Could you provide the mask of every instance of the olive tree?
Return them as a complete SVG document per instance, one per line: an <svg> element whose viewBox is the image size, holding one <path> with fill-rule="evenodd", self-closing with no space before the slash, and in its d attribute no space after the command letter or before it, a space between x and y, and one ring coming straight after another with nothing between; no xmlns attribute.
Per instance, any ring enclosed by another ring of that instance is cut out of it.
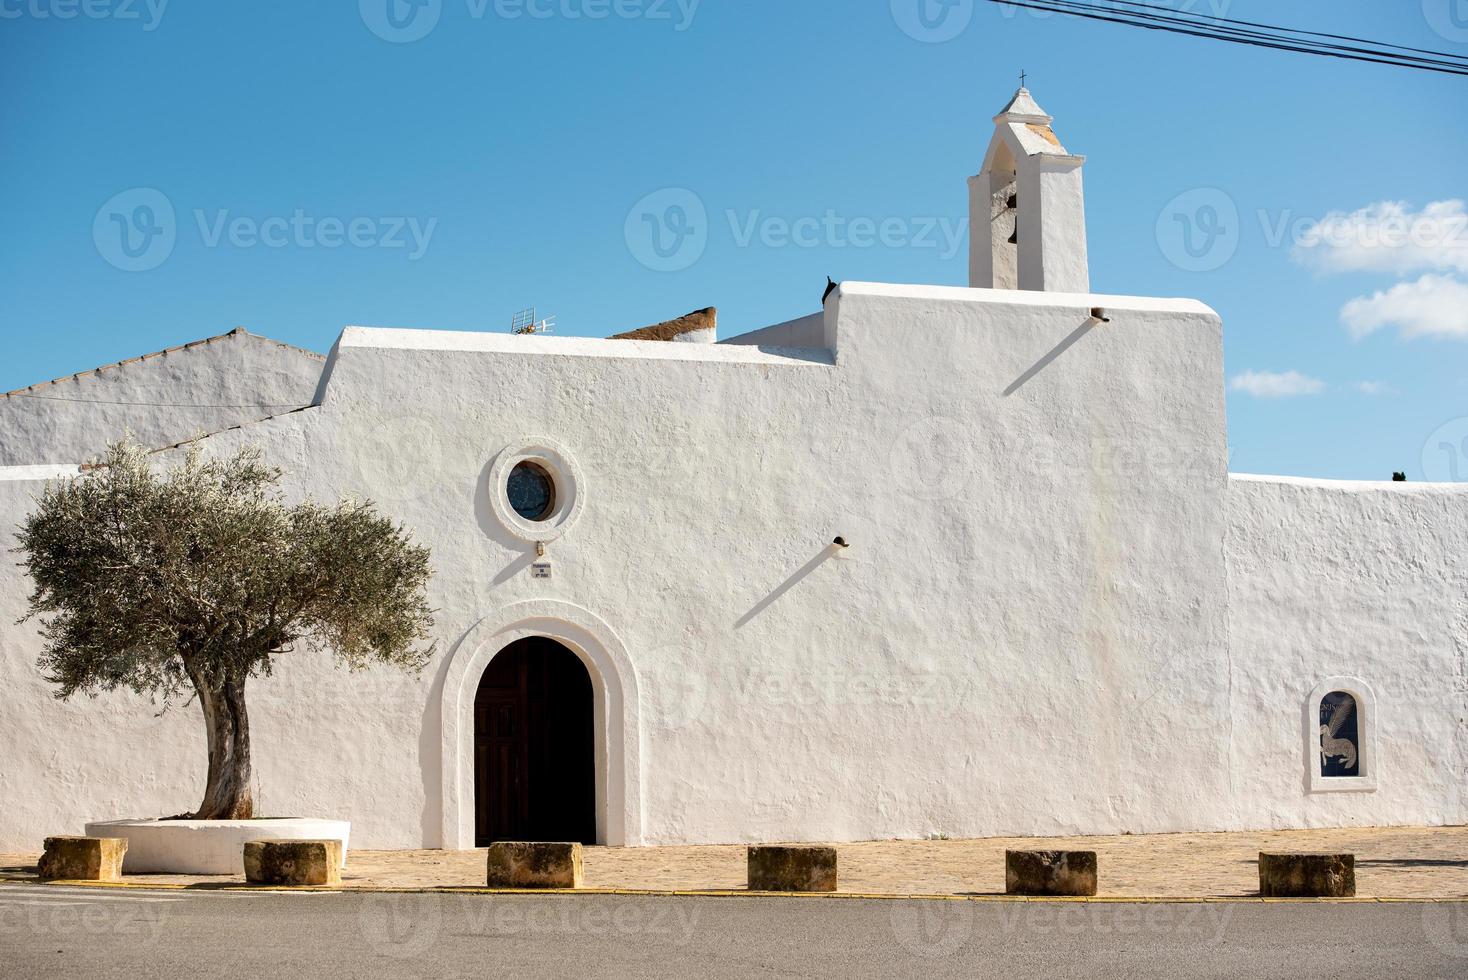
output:
<svg viewBox="0 0 1468 980"><path fill-rule="evenodd" d="M298 649L330 650L340 664L357 671L377 662L419 671L433 652L421 646L433 622L424 591L430 574L428 549L415 544L407 531L377 513L370 502L285 503L278 487L281 471L266 464L259 449L246 448L226 458L207 457L196 444L176 466L162 471L151 465L146 449L119 442L81 476L50 482L18 532L23 564L34 583L26 619L39 616L46 647L38 662L62 699L124 688L160 700L164 708L184 695L199 700L207 731L207 786L195 819L252 818L251 759L246 683L251 677L271 674L284 656Z"/></svg>

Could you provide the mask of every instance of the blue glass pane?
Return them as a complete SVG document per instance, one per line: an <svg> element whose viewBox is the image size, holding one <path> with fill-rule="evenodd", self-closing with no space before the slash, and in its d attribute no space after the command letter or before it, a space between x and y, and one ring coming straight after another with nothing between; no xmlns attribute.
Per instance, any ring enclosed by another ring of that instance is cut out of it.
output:
<svg viewBox="0 0 1468 980"><path fill-rule="evenodd" d="M1322 700L1320 706L1321 775L1325 777L1355 777L1360 775L1358 751L1359 742L1356 701L1349 693L1338 691L1327 694Z"/></svg>
<svg viewBox="0 0 1468 980"><path fill-rule="evenodd" d="M512 469L507 482L507 493L510 504L517 514L526 519L536 521L544 519L552 508L554 500L554 483L542 468L531 463L521 462Z"/></svg>

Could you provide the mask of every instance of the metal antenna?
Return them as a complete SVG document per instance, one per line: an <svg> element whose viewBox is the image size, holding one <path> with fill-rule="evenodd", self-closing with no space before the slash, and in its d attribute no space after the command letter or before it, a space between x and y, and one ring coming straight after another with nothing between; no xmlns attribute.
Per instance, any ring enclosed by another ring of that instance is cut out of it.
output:
<svg viewBox="0 0 1468 980"><path fill-rule="evenodd" d="M537 319L535 306L521 310L512 316L511 333L519 335L525 335L550 332L555 326L555 319L554 315L541 319Z"/></svg>

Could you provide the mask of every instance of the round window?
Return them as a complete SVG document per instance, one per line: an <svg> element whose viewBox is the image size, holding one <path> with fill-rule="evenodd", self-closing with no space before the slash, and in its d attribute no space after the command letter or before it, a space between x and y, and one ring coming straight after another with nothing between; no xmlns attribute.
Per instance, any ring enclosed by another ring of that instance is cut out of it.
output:
<svg viewBox="0 0 1468 980"><path fill-rule="evenodd" d="M584 478L575 460L563 446L545 436L520 440L504 447L490 466L486 488L493 515L505 530L524 541L547 542L557 539L573 525L584 503Z"/></svg>
<svg viewBox="0 0 1468 980"><path fill-rule="evenodd" d="M554 510L556 502L555 481L546 469L535 461L523 460L513 466L507 480L506 491L509 502L513 510L524 519L538 522L548 519Z"/></svg>

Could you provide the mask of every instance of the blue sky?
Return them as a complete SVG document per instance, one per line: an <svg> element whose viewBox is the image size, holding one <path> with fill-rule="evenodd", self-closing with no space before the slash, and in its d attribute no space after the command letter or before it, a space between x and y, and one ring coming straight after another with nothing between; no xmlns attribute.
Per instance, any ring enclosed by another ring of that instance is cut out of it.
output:
<svg viewBox="0 0 1468 980"><path fill-rule="evenodd" d="M503 330L521 306L556 315L560 334L600 336L717 304L724 336L816 310L825 278L966 284L965 190L1021 68L1070 151L1085 154L1092 285L1099 292L1200 297L1224 316L1232 470L1350 478L1468 478L1468 303L1468 247L1454 222L1468 193L1468 80L1201 41L962 0L936 28L923 27L912 0L418 0L198 2L150 0L0 0L0 204L7 219L0 270L1 389L14 388L241 326L324 352L345 324ZM1466 0L1171 0L1171 6L1468 54ZM1372 247L1392 222L1425 235L1409 248ZM1311 248L1311 226L1339 233ZM644 226L643 214L662 215L670 227Z"/></svg>

